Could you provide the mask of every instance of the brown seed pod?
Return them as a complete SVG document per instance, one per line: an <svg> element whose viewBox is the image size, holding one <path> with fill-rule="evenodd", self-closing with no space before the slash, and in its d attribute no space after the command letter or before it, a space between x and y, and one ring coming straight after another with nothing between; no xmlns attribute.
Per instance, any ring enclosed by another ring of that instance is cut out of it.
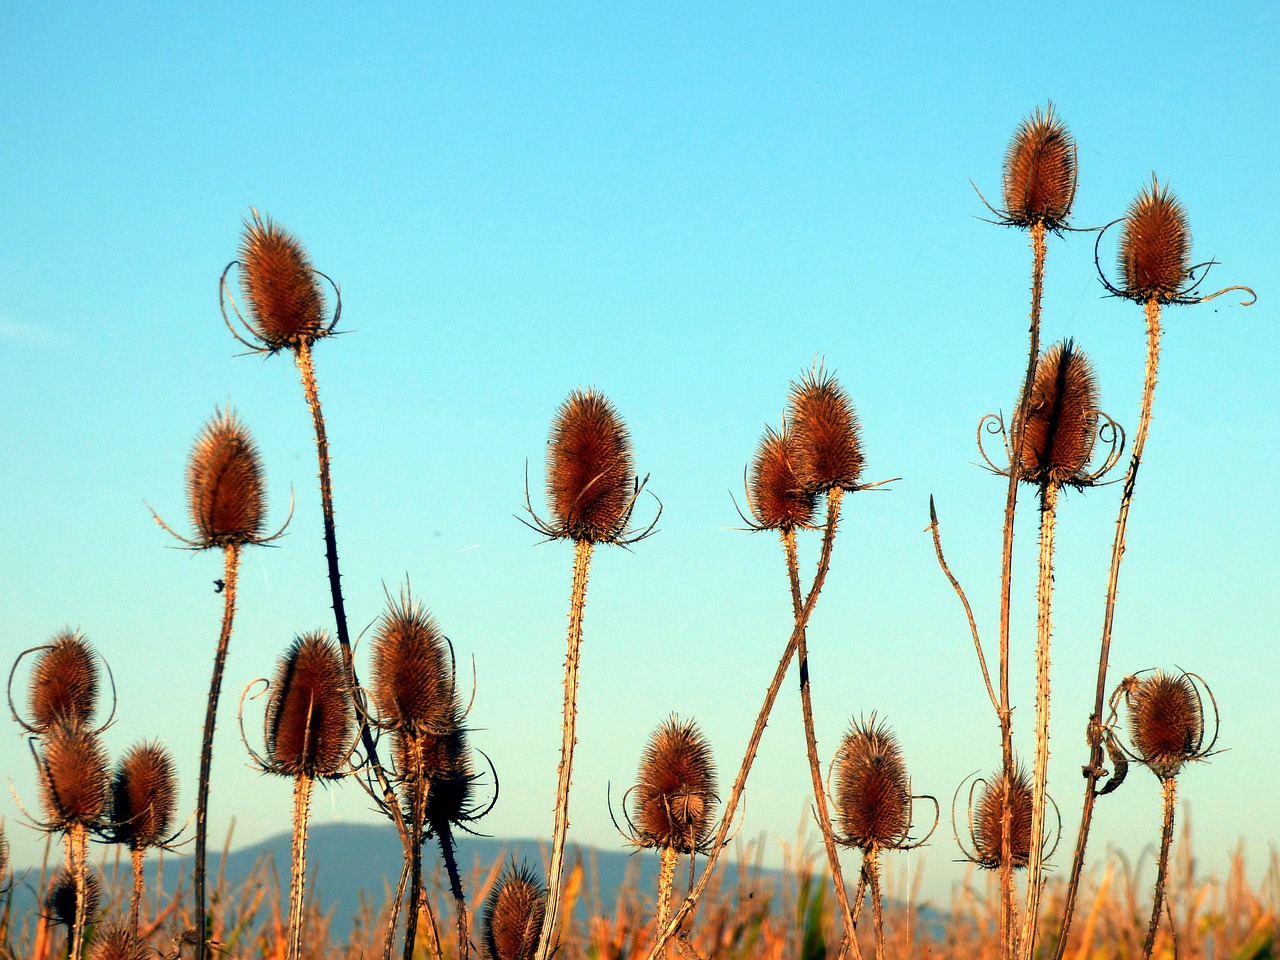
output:
<svg viewBox="0 0 1280 960"><path fill-rule="evenodd" d="M58 870L50 884L46 894L44 906L45 914L51 921L70 930L74 927L76 910L75 884L73 874L64 867ZM90 868L86 873L85 893L85 914L87 922L91 922L98 912L101 904L101 882L96 872Z"/></svg>
<svg viewBox="0 0 1280 960"><path fill-rule="evenodd" d="M1071 339L1053 345L1039 357L1021 432L1020 479L1029 483L1058 486L1071 483L1083 477L1093 450L1099 416L1096 383L1091 363L1086 355L1077 349Z"/></svg>
<svg viewBox="0 0 1280 960"><path fill-rule="evenodd" d="M979 866L988 869L999 869L1002 854L1003 834L1002 828L1004 799L1006 790L1006 776L1002 773L988 780L981 781L978 801L972 812L971 832ZM1024 868L1028 865L1031 841L1032 793L1029 774L1018 766L1013 773L1009 794L1011 799L1011 842L1012 864L1013 868Z"/></svg>
<svg viewBox="0 0 1280 960"><path fill-rule="evenodd" d="M625 425L610 402L592 388L573 391L557 412L551 429L547 459L547 495L554 521L551 531L557 537L589 542L615 542L624 536L635 497L636 483L630 439Z"/></svg>
<svg viewBox="0 0 1280 960"><path fill-rule="evenodd" d="M512 862L505 866L501 875L486 899L481 920L481 939L485 960L533 960L544 919L547 894L536 873L526 865L517 866Z"/></svg>
<svg viewBox="0 0 1280 960"><path fill-rule="evenodd" d="M97 656L84 636L77 631L67 630L56 636L36 657L30 678L29 704L33 731L43 732L61 719L73 724L88 724L96 708L98 688Z"/></svg>
<svg viewBox="0 0 1280 960"><path fill-rule="evenodd" d="M94 826L102 820L107 806L110 782L107 756L97 736L84 726L59 722L48 729L43 738L38 758L40 777L40 792L48 823L54 829L62 829L75 824Z"/></svg>
<svg viewBox="0 0 1280 960"><path fill-rule="evenodd" d="M1138 680L1125 696L1130 715L1130 740L1137 759L1148 766L1162 780L1175 777L1185 761L1201 758L1205 727L1202 699L1188 674L1172 675L1157 670Z"/></svg>
<svg viewBox="0 0 1280 960"><path fill-rule="evenodd" d="M348 691L341 652L334 641L322 630L298 636L278 665L267 709L267 758L274 772L290 776L329 777L337 775L351 751L354 723L354 713Z"/></svg>
<svg viewBox="0 0 1280 960"><path fill-rule="evenodd" d="M794 471L804 490L814 495L839 487L845 490L856 490L863 465L858 419L850 399L833 374L827 375L821 367L816 367L791 386L787 419L791 426L793 442L792 450Z"/></svg>
<svg viewBox="0 0 1280 960"><path fill-rule="evenodd" d="M694 721L681 721L674 715L659 726L650 738L643 753L632 795L633 812L630 818L635 828L635 841L639 846L670 848L684 854L703 850L712 829L717 798L716 773L710 747Z"/></svg>
<svg viewBox="0 0 1280 960"><path fill-rule="evenodd" d="M457 711L457 695L450 647L434 619L405 593L398 602L389 598L388 607L376 626L372 642L372 694L381 725L396 731L443 733L448 730Z"/></svg>
<svg viewBox="0 0 1280 960"><path fill-rule="evenodd" d="M815 509L815 495L803 487L796 475L792 460L794 443L790 429L785 426L780 432L767 427L751 464L748 485L750 507L758 528L764 530L789 530L810 525Z"/></svg>
<svg viewBox="0 0 1280 960"><path fill-rule="evenodd" d="M198 549L262 542L265 521L265 495L261 459L253 439L234 413L217 411L196 439L188 464L187 479L189 505L197 539L189 542Z"/></svg>
<svg viewBox="0 0 1280 960"><path fill-rule="evenodd" d="M1140 301L1155 300L1163 303L1178 299L1190 278L1190 231L1185 210L1167 186L1162 187L1153 175L1151 187L1143 189L1131 205L1124 219L1119 249L1119 271L1122 282L1121 295Z"/></svg>
<svg viewBox="0 0 1280 960"><path fill-rule="evenodd" d="M165 843L169 836L177 802L176 776L170 753L157 741L132 746L118 762L112 781L112 838L117 842L128 844L132 850L143 850Z"/></svg>
<svg viewBox="0 0 1280 960"><path fill-rule="evenodd" d="M911 788L900 746L885 723L877 724L874 715L869 722L855 720L843 739L835 757L835 805L840 829L846 842L865 851L875 848L895 847L905 840L911 824Z"/></svg>
<svg viewBox="0 0 1280 960"><path fill-rule="evenodd" d="M264 222L255 210L251 220L246 222L239 256L242 289L248 306L247 327L271 352L312 342L330 332L324 322L325 307L324 298L316 273L300 243L288 232L268 219Z"/></svg>
<svg viewBox="0 0 1280 960"><path fill-rule="evenodd" d="M424 825L456 823L472 819L474 774L471 770L466 732L456 715L444 733L393 732L393 756L397 773L402 784L401 798L406 816L412 821L420 806Z"/></svg>
<svg viewBox="0 0 1280 960"><path fill-rule="evenodd" d="M1005 158L1003 182L1005 209L1002 213L1003 222L1024 227L1040 222L1050 230L1064 227L1070 214L1077 186L1077 152L1074 140L1049 103L1043 114L1039 108L1020 124L1011 141Z"/></svg>
<svg viewBox="0 0 1280 960"><path fill-rule="evenodd" d="M135 941L127 924L120 921L112 921L96 931L88 955L89 960L145 960L148 954L144 944Z"/></svg>

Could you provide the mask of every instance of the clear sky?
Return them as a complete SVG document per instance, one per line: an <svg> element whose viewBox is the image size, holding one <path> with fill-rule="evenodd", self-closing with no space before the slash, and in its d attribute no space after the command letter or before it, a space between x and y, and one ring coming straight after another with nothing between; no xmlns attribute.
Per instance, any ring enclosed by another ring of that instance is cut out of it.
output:
<svg viewBox="0 0 1280 960"><path fill-rule="evenodd" d="M1051 99L1079 142L1078 226L1114 220L1156 171L1188 208L1197 260L1220 259L1210 282L1252 284L1260 299L1169 308L1154 422L1132 515L1113 646L1113 679L1153 665L1201 672L1222 706L1222 753L1181 778L1202 868L1219 870L1240 838L1256 867L1280 831L1276 673L1276 331L1277 18L1272 4L1241 2L1183 16L1164 4L937 4L908 21L890 4L646 4L222 4L206 9L127 3L7 5L0 14L0 558L0 645L5 663L67 626L83 629L114 670L120 701L109 749L160 736L179 760L182 809L191 809L204 703L221 610L221 556L176 551L143 502L185 530L184 468L193 438L218 405L233 404L264 453L272 518L298 507L287 538L246 554L216 744L211 837L221 837L234 814L239 845L288 828L289 785L250 772L235 726L236 697L300 632L331 625L311 429L291 358L243 357L219 317L216 290L252 205L292 230L343 291L342 336L316 346L318 375L332 442L337 526L351 628L363 631L407 577L477 675L472 737L501 773L502 799L480 828L499 837L550 833L572 550L520 525L526 467L540 507L545 438L555 409L576 386L603 390L630 425L638 464L665 507L658 534L630 550L599 549L590 576L572 823L578 841L618 846L604 798L630 784L647 733L671 712L699 719L729 781L790 626L790 604L777 540L743 532L731 498L765 425L779 422L789 385L820 355L852 394L863 422L868 479L902 477L890 491L852 495L810 635L820 753L830 758L851 716L878 711L899 735L917 789L948 802L963 776L998 764L998 735L959 605L937 568L925 530L929 493L937 495L949 556L993 645L1004 483L975 466L977 420L1012 403L1025 361L1030 248L1022 232L989 225L970 180L995 200L1006 143L1021 118ZM1118 486L1066 496L1060 507L1051 786L1073 834ZM1140 307L1102 296L1090 233L1049 240L1043 340L1075 337L1097 365L1104 410L1134 430L1146 340ZM766 833L771 857L794 837L809 801L794 674L778 704L749 788L744 838ZM1013 674L1018 744L1031 754L1036 513L1027 495L1018 540ZM1098 807L1092 853L1156 843L1160 800L1155 777L1139 769ZM39 807L28 747L14 724L0 742L0 770L30 810ZM943 898L963 870L947 826L923 852L927 893ZM352 783L317 794L316 820L373 820L367 799ZM38 857L38 840L7 796L0 804L19 864ZM801 543L806 577L818 553L815 535ZM1102 266L1114 264L1114 231L1103 240Z"/></svg>

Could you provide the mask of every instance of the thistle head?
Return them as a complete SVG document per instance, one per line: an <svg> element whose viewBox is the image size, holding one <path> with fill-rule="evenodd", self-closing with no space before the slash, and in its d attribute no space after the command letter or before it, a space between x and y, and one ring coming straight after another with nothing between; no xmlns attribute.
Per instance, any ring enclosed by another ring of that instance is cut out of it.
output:
<svg viewBox="0 0 1280 960"><path fill-rule="evenodd" d="M869 722L855 720L843 738L835 758L835 809L840 830L846 843L866 851L876 848L896 847L905 840L911 825L912 798L910 784L900 746L885 723L876 724L874 714Z"/></svg>
<svg viewBox="0 0 1280 960"><path fill-rule="evenodd" d="M108 758L96 734L83 725L60 721L51 726L43 735L38 755L41 798L48 824L52 829L61 830L73 825L96 826L101 822L106 811L109 794Z"/></svg>
<svg viewBox="0 0 1280 960"><path fill-rule="evenodd" d="M474 818L474 784L476 778L471 768L467 738L460 714L453 714L441 732L394 731L393 736L393 756L398 777L401 782L401 798L406 818L420 824L458 823Z"/></svg>
<svg viewBox="0 0 1280 960"><path fill-rule="evenodd" d="M805 489L796 475L793 433L786 425L779 432L767 427L750 466L748 484L749 504L757 529L792 530L810 525L816 506L816 495Z"/></svg>
<svg viewBox="0 0 1280 960"><path fill-rule="evenodd" d="M481 942L486 960L533 960L544 919L547 894L536 873L524 863L517 867L513 862L506 865L484 904L481 921Z"/></svg>
<svg viewBox="0 0 1280 960"><path fill-rule="evenodd" d="M1190 247L1191 239L1186 211L1166 184L1163 188L1153 174L1151 186L1142 190L1131 205L1124 219L1119 249L1120 293L1125 297L1143 302L1153 299L1162 304L1182 299L1191 277Z"/></svg>
<svg viewBox="0 0 1280 960"><path fill-rule="evenodd" d="M713 826L717 795L716 773L710 747L695 722L673 716L661 724L650 738L643 753L632 797L633 813L630 818L636 829L636 842L641 846L673 849L681 853L695 853L705 847Z"/></svg>
<svg viewBox="0 0 1280 960"><path fill-rule="evenodd" d="M51 881L45 897L44 908L45 916L54 923L63 926L69 931L74 928L76 915L76 885L74 875L64 866L59 869ZM97 914L101 906L102 888L98 874L91 868L86 871L83 895L85 903L84 914L90 923Z"/></svg>
<svg viewBox="0 0 1280 960"><path fill-rule="evenodd" d="M132 850L143 850L164 844L169 837L177 803L177 787L175 770L169 753L158 741L134 745L126 752L117 764L112 781L112 801L113 839L117 842L128 844Z"/></svg>
<svg viewBox="0 0 1280 960"><path fill-rule="evenodd" d="M819 366L804 375L798 383L793 383L789 397L787 420L791 424L793 468L803 490L812 495L826 492L838 487L847 490L857 489L863 463L857 415L847 393L834 376Z"/></svg>
<svg viewBox="0 0 1280 960"><path fill-rule="evenodd" d="M1145 676L1129 678L1125 686L1125 698L1129 713L1130 743L1134 757L1149 767L1162 781L1176 777L1185 761L1205 759L1211 749L1204 746L1205 722L1202 698L1190 674L1167 674L1159 669Z"/></svg>
<svg viewBox="0 0 1280 960"><path fill-rule="evenodd" d="M187 470L187 486L190 511L196 535L189 543L199 549L266 542L263 536L266 515L263 470L260 456L252 437L232 411L217 411L198 436L192 449Z"/></svg>
<svg viewBox="0 0 1280 960"><path fill-rule="evenodd" d="M547 496L553 520L545 529L551 536L592 543L623 541L639 486L634 471L631 444L626 426L610 402L592 388L573 391L555 415L548 443L547 466Z"/></svg>
<svg viewBox="0 0 1280 960"><path fill-rule="evenodd" d="M451 648L433 618L405 591L398 602L388 597L388 608L376 625L372 642L372 696L382 725L394 731L409 732L445 732L453 721L458 705Z"/></svg>
<svg viewBox="0 0 1280 960"><path fill-rule="evenodd" d="M1096 383L1090 360L1070 339L1053 345L1039 357L1029 396L1020 439L1019 478L1027 483L1058 486L1080 482L1085 479L1096 436L1099 416Z"/></svg>
<svg viewBox="0 0 1280 960"><path fill-rule="evenodd" d="M86 638L78 631L66 630L56 636L49 644L38 651L31 674L28 703L31 716L30 729L41 734L60 720L75 725L88 725L96 708L98 689L98 658Z"/></svg>
<svg viewBox="0 0 1280 960"><path fill-rule="evenodd" d="M96 931L88 952L88 960L146 960L148 953L146 946L140 939L135 940L126 922L118 920L107 923Z"/></svg>
<svg viewBox="0 0 1280 960"><path fill-rule="evenodd" d="M319 278L302 246L293 235L268 218L265 222L254 209L251 220L246 221L239 254L242 290L247 306L245 325L264 350L272 352L311 343L331 332L332 324L325 324L325 302Z"/></svg>
<svg viewBox="0 0 1280 960"><path fill-rule="evenodd" d="M341 653L336 644L324 631L314 631L297 637L279 663L271 689L266 718L267 735L266 742L267 758L273 772L294 777L305 776L313 779L338 775L351 750L354 717Z"/></svg>
<svg viewBox="0 0 1280 960"><path fill-rule="evenodd" d="M1039 108L1019 125L1010 143L1005 159L1003 177L1003 195L1005 208L1000 220L1011 225L1028 227L1038 223L1053 231L1065 226L1070 214L1077 186L1077 150L1074 140L1049 103L1043 114Z"/></svg>
<svg viewBox="0 0 1280 960"><path fill-rule="evenodd" d="M1012 864L1013 868L1025 868L1029 861L1033 802L1030 778L1026 770L1018 766L1012 772L1012 776L1001 773L989 779L979 781L979 794L971 812L971 833L978 866L987 869L998 869L1001 863L1004 834L1003 829L1003 810L1006 793L1010 797L1011 825L1010 832Z"/></svg>

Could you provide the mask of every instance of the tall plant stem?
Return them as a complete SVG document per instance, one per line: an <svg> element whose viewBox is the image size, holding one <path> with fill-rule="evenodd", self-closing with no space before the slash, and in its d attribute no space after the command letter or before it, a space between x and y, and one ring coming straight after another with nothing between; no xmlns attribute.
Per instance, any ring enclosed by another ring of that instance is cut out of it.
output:
<svg viewBox="0 0 1280 960"><path fill-rule="evenodd" d="M432 824L432 828L437 835L450 886L450 891L455 903L455 920L459 947L458 952L459 960L468 960L470 944L469 937L469 917L456 856L456 844L453 837L451 825L446 821Z"/></svg>
<svg viewBox="0 0 1280 960"><path fill-rule="evenodd" d="M395 892L389 904L389 918L384 945L383 956L384 960L391 960L395 933L403 903L406 888L411 868L408 849L404 850L404 860Z"/></svg>
<svg viewBox="0 0 1280 960"><path fill-rule="evenodd" d="M550 960L555 945L568 823L568 806L574 748L576 743L576 701L587 582L593 543L579 539L575 544L575 551L565 669L561 759L559 764L552 849L548 877L548 892L544 920L535 960Z"/></svg>
<svg viewBox="0 0 1280 960"><path fill-rule="evenodd" d="M87 880L88 870L87 859L88 827L82 823L75 823L68 828L66 843L75 897L73 928L70 938L69 949L70 960L80 960L83 949L84 933L87 917Z"/></svg>
<svg viewBox="0 0 1280 960"><path fill-rule="evenodd" d="M657 927L660 931L666 924L669 918L675 870L680 853L673 847L662 847L660 854L660 871L658 879L656 922Z"/></svg>
<svg viewBox="0 0 1280 960"><path fill-rule="evenodd" d="M139 923L140 909L144 886L144 864L143 860L144 850L141 846L131 846L130 852L133 877L133 882L130 903L129 936L133 951L133 955L137 956L138 927ZM157 889L162 890L159 878L157 878Z"/></svg>
<svg viewBox="0 0 1280 960"><path fill-rule="evenodd" d="M1155 887L1152 912L1142 952L1143 960L1147 960L1151 957L1161 914L1164 904L1169 856L1173 834L1176 797L1176 779L1172 777L1162 778L1163 806L1163 824L1157 876Z"/></svg>
<svg viewBox="0 0 1280 960"><path fill-rule="evenodd" d="M306 849L308 830L309 807L314 779L306 774L295 777L293 822L289 938L287 960L300 960L306 873Z"/></svg>
<svg viewBox="0 0 1280 960"><path fill-rule="evenodd" d="M203 732L199 772L196 817L196 831L193 876L195 919L195 960L205 960L207 939L206 924L206 891L208 804L212 749L217 707L235 611L236 588L241 546L237 544L229 544L224 549L224 610L219 641L215 656Z"/></svg>
<svg viewBox="0 0 1280 960"><path fill-rule="evenodd" d="M1159 303L1152 298L1145 303L1147 330L1147 351L1144 387L1139 422L1123 486L1112 549L1101 639L1094 707L1088 723L1087 738L1090 754L1089 764L1084 768L1085 784L1083 806L1064 904L1055 960L1062 960L1066 947L1066 939L1073 917L1097 792L1097 782L1104 775L1102 719L1107 687L1107 675L1120 568L1124 552L1128 517L1150 423L1158 370L1161 328Z"/></svg>
<svg viewBox="0 0 1280 960"><path fill-rule="evenodd" d="M409 872L408 910L406 914L403 945L403 960L412 960L415 948L419 913L418 902L421 892L422 833L424 829L430 782L423 774L423 742L422 737L410 731L405 731L406 771L413 779L411 798L410 822L408 826L408 840L404 849L406 866Z"/></svg>
<svg viewBox="0 0 1280 960"><path fill-rule="evenodd" d="M873 845L865 854L863 867L868 879L872 898L873 920L877 960L884 960L885 943L884 939L882 898L880 884L880 867L879 863L880 847Z"/></svg>

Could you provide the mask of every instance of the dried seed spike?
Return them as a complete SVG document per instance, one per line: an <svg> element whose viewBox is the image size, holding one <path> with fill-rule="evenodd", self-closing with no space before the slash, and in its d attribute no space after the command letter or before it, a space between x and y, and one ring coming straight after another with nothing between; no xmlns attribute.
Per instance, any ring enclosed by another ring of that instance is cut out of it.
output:
<svg viewBox="0 0 1280 960"><path fill-rule="evenodd" d="M430 733L397 731L393 733L393 756L397 773L402 783L402 801L406 816L412 821L420 809L425 824L456 823L471 819L474 812L472 803L475 778L470 765L467 738L459 716L455 715L444 732ZM425 791L425 804L419 803L424 799L418 791Z"/></svg>
<svg viewBox="0 0 1280 960"><path fill-rule="evenodd" d="M74 876L63 866L58 871L50 883L44 903L46 916L55 923L63 926L70 930L75 926L76 901ZM91 922L98 912L101 904L101 882L96 872L91 868L86 872L85 895L85 914L87 922Z"/></svg>
<svg viewBox="0 0 1280 960"><path fill-rule="evenodd" d="M36 657L30 681L29 704L33 728L37 731L45 731L60 719L74 724L88 724L95 710L98 690L98 671L95 653L87 640L79 631L66 630L56 636Z"/></svg>
<svg viewBox="0 0 1280 960"><path fill-rule="evenodd" d="M1175 777L1185 761L1200 758L1204 735L1204 720L1202 700L1190 677L1186 674L1172 675L1157 670L1138 681L1125 698L1130 712L1130 738L1137 758L1149 767L1162 780Z"/></svg>
<svg viewBox="0 0 1280 960"><path fill-rule="evenodd" d="M547 494L557 536L591 543L616 541L624 535L635 497L635 477L630 439L625 425L610 402L593 388L573 391L556 413L548 442L547 469Z"/></svg>
<svg viewBox="0 0 1280 960"><path fill-rule="evenodd" d="M1186 211L1166 184L1163 188L1153 174L1151 186L1142 190L1131 205L1124 220L1119 249L1119 272L1124 296L1143 301L1154 299L1160 302L1168 302L1180 296L1191 275L1190 254L1191 239Z"/></svg>
<svg viewBox="0 0 1280 960"><path fill-rule="evenodd" d="M1070 339L1053 345L1039 359L1026 410L1026 417L1021 433L1020 478L1029 483L1059 486L1073 482L1083 476L1093 450L1098 419L1097 388L1092 366L1087 356Z"/></svg>
<svg viewBox="0 0 1280 960"><path fill-rule="evenodd" d="M900 746L886 723L877 723L874 713L869 721L854 720L839 747L835 761L835 804L841 831L849 843L865 851L878 847L895 847L905 838L910 828L911 804L911 788Z"/></svg>
<svg viewBox="0 0 1280 960"><path fill-rule="evenodd" d="M73 824L96 825L104 818L109 792L108 758L97 736L85 726L61 721L50 727L43 737L39 757L41 797L49 824L55 829L63 829Z"/></svg>
<svg viewBox="0 0 1280 960"><path fill-rule="evenodd" d="M113 840L128 844L132 850L143 850L165 843L169 835L177 803L176 775L170 753L157 741L135 745L126 752L117 764L112 783L112 800Z"/></svg>
<svg viewBox="0 0 1280 960"><path fill-rule="evenodd" d="M249 311L248 326L255 336L271 351L312 342L327 333L323 320L325 309L324 298L316 273L300 243L288 232L268 219L264 222L254 210L252 221L246 221L239 257L242 287Z"/></svg>
<svg viewBox="0 0 1280 960"><path fill-rule="evenodd" d="M804 489L797 477L793 465L794 440L790 428L785 426L779 432L767 427L751 464L749 480L750 506L759 529L789 530L809 525L815 510L815 494Z"/></svg>
<svg viewBox="0 0 1280 960"><path fill-rule="evenodd" d="M1077 152L1075 142L1049 103L1043 114L1038 106L1032 115L1020 124L1011 141L1005 158L1003 182L1005 209L1002 219L1009 224L1026 227L1039 222L1051 230L1063 227L1069 217L1077 186Z"/></svg>
<svg viewBox="0 0 1280 960"><path fill-rule="evenodd" d="M977 855L977 865L987 869L998 869L1001 861L1003 833L1002 828L1003 808L1006 785L1006 774L1002 773L982 783L977 805L973 812L972 836ZM1019 766L1013 772L1010 794L1012 819L1010 835L1013 868L1027 867L1030 852L1032 807L1032 791L1028 772Z"/></svg>
<svg viewBox="0 0 1280 960"><path fill-rule="evenodd" d="M261 542L265 518L265 495L261 459L252 437L232 411L215 410L215 415L205 426L196 440L188 463L187 482L190 511L197 536L194 545L201 548Z"/></svg>
<svg viewBox="0 0 1280 960"><path fill-rule="evenodd" d="M694 720L682 721L673 715L656 729L646 745L640 764L633 796L637 841L641 846L671 848L683 854L700 850L705 846L714 822L717 784L714 763L709 745Z"/></svg>
<svg viewBox="0 0 1280 960"><path fill-rule="evenodd" d="M535 871L523 863L518 868L513 862L503 867L502 873L485 902L481 924L481 940L486 960L532 960L538 944L539 935L544 919L547 894Z"/></svg>
<svg viewBox="0 0 1280 960"><path fill-rule="evenodd" d="M398 602L389 598L387 610L378 621L372 643L372 693L381 724L393 730L416 732L442 732L447 730L457 711L457 694L449 645L433 618L405 591Z"/></svg>
<svg viewBox="0 0 1280 960"><path fill-rule="evenodd" d="M833 374L827 374L820 365L802 376L800 383L792 383L787 420L791 425L793 441L793 468L804 490L814 495L839 487L846 490L856 489L863 465L858 419L849 396Z"/></svg>
<svg viewBox="0 0 1280 960"><path fill-rule="evenodd" d="M147 951L143 943L135 941L127 924L121 921L112 921L96 931L88 955L89 960L146 960Z"/></svg>
<svg viewBox="0 0 1280 960"><path fill-rule="evenodd" d="M8 870L10 849L4 827L3 821L0 821L0 892L7 890L5 883L5 878Z"/></svg>
<svg viewBox="0 0 1280 960"><path fill-rule="evenodd" d="M267 709L267 757L275 772L290 776L331 777L337 774L350 752L354 727L354 714L348 693L342 657L336 644L325 631L313 631L296 638L278 665Z"/></svg>

